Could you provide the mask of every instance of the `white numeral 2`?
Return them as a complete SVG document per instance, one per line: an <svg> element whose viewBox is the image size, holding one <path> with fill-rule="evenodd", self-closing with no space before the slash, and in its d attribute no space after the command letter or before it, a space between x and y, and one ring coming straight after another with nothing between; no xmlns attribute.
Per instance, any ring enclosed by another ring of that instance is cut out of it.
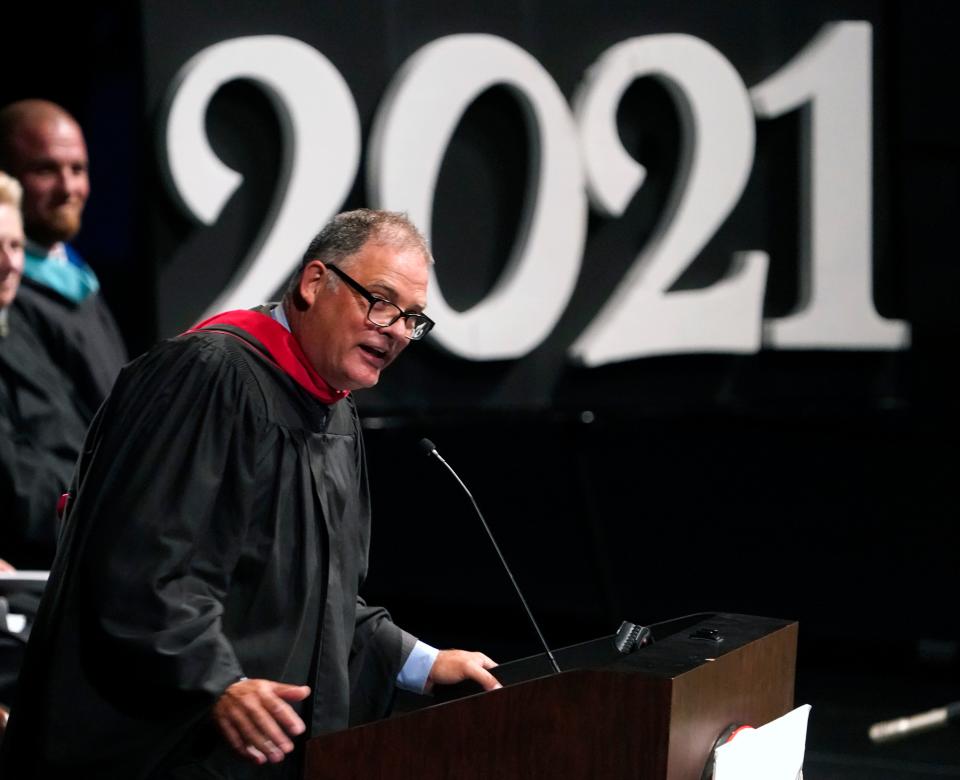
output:
<svg viewBox="0 0 960 780"><path fill-rule="evenodd" d="M242 37L216 44L193 56L180 70L167 114L165 138L166 166L173 189L186 213L205 225L213 224L241 181L241 176L223 164L208 145L204 118L211 98L223 84L236 79L250 79L267 93L278 114L283 132L284 169L272 209L265 216L261 232L232 280L210 305L203 317L227 309L248 308L264 301L283 284L313 236L340 207L356 175L360 152L360 127L356 107L346 82L326 58L304 42L281 36Z"/></svg>
<svg viewBox="0 0 960 780"><path fill-rule="evenodd" d="M571 353L589 366L657 354L706 351L749 352L759 349L762 305L768 261L765 252L740 253L726 279L705 289L671 292L667 291L719 227L740 198L752 166L754 150L754 120L746 89L734 68L723 55L700 39L684 35L655 35L628 40L608 50L591 69L575 101L591 194L595 206L611 215L620 215L644 179L642 169L622 149L616 129L616 110L624 91L639 76L654 76L667 86L679 109L684 134L680 170L660 224L613 295L571 348Z"/></svg>

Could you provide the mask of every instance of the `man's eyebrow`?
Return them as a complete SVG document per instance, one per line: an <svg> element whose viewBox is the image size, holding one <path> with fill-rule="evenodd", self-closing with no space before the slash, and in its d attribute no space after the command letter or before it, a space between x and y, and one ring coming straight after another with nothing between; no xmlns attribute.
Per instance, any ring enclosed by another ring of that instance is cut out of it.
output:
<svg viewBox="0 0 960 780"><path fill-rule="evenodd" d="M369 288L378 288L389 294L396 294L396 289L394 288L387 282L375 279L365 285Z"/></svg>
<svg viewBox="0 0 960 780"><path fill-rule="evenodd" d="M51 167L59 167L59 162L52 157L46 156L38 156L30 159L27 163L28 167L36 168Z"/></svg>
<svg viewBox="0 0 960 780"><path fill-rule="evenodd" d="M368 284L368 288L371 292L376 291L393 304L399 306L396 302L397 292L392 286L385 282L375 281ZM417 304L408 309L405 309L406 312L419 313L423 312L424 307Z"/></svg>

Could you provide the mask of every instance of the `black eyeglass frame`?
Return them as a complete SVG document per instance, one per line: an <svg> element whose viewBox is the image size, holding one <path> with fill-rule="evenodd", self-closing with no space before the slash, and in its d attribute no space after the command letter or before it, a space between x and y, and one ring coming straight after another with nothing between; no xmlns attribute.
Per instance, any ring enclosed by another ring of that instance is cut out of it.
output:
<svg viewBox="0 0 960 780"><path fill-rule="evenodd" d="M416 341L420 340L429 333L436 323L423 313L405 311L391 301L372 293L336 265L330 264L325 264L331 271L365 299L369 305L367 316L367 320L378 327L391 327L399 318L404 318L408 331L406 336L409 340ZM377 322L372 316L374 307L378 304L385 304L396 310L397 314L387 318L390 322ZM413 326L409 327L412 320Z"/></svg>

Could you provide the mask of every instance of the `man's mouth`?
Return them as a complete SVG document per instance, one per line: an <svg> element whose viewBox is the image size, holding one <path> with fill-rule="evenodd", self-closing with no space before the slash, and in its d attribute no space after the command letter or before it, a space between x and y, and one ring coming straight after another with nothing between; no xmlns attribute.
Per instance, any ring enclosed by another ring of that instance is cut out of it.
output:
<svg viewBox="0 0 960 780"><path fill-rule="evenodd" d="M360 348L365 351L365 352L382 361L386 360L388 355L387 351L378 349L378 348L361 343Z"/></svg>

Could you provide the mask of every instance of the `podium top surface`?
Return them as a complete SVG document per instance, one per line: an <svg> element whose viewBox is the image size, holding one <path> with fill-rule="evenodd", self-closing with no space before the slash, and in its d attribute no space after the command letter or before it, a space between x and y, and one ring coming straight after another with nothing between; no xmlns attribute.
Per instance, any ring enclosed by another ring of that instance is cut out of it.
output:
<svg viewBox="0 0 960 780"><path fill-rule="evenodd" d="M790 620L725 613L708 612L693 614L651 625L653 642L627 655L619 653L615 647L613 634L553 651L561 672L588 670L616 672L643 672L647 677L670 679L681 675L795 622ZM552 675L553 669L544 653L501 664L490 671L506 686ZM473 682L438 689L432 704L448 701L480 692L480 688Z"/></svg>

